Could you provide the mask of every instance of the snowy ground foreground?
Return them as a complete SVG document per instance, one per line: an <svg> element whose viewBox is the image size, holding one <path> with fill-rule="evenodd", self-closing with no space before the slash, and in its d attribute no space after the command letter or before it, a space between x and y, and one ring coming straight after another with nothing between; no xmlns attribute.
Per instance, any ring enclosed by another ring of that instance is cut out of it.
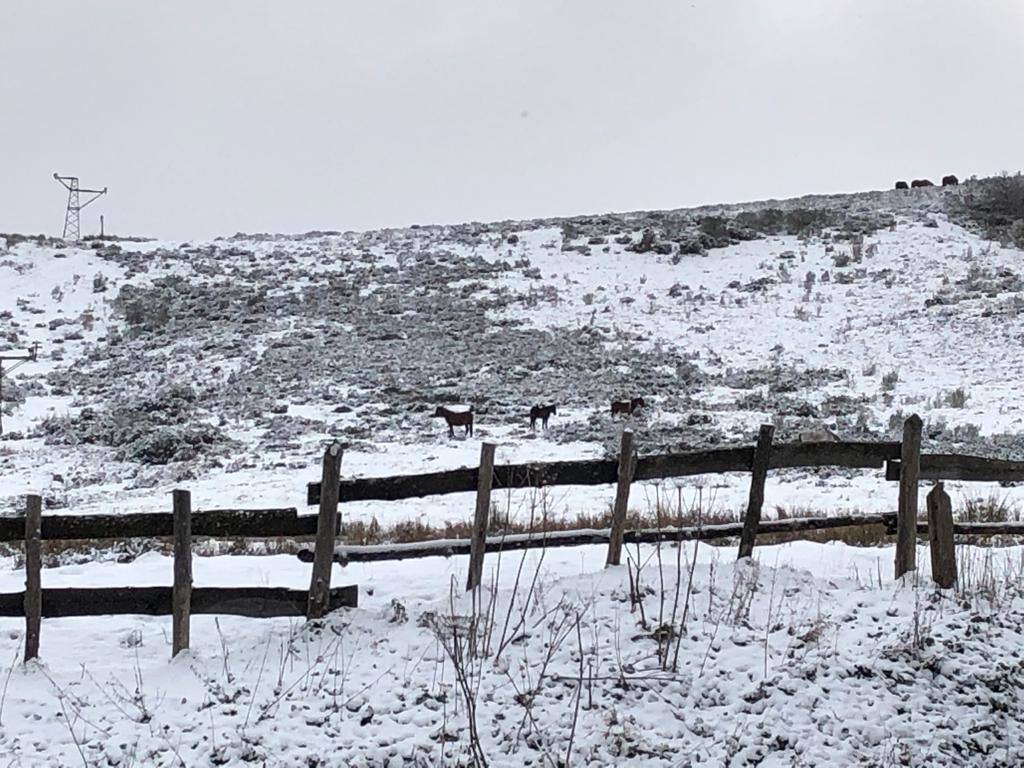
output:
<svg viewBox="0 0 1024 768"><path fill-rule="evenodd" d="M627 566L605 571L603 546L531 552L488 559L481 609L460 593L467 558L356 565L335 570L336 583L359 582L361 608L335 613L320 630L294 620L193 617L191 651L169 662L169 618L127 616L43 621L40 663L19 665L25 625L18 619L0 619L0 658L6 668L0 704L0 766L141 766L204 765L329 766L470 765L468 703L446 648L475 635L481 652L461 666L473 698L481 751L491 765L620 765L707 766L938 765L1011 766L1024 762L1024 667L1020 644L1024 622L1024 549L960 549L962 588L941 594L927 583L927 551L919 549L920 582L892 583L892 550L798 543L758 548L755 563L734 564L734 549L687 544L677 566L677 548L664 546L662 586L654 548L641 548L644 621L631 602ZM258 584L307 586L309 569L292 557L201 558L195 562L196 585ZM152 552L131 563L56 568L43 573L46 585L169 584L172 562ZM658 661L659 625L686 624L677 655L672 642L665 666ZM20 589L22 577L9 561L0 576L0 590ZM688 559L698 552L691 585Z"/></svg>
<svg viewBox="0 0 1024 768"><path fill-rule="evenodd" d="M775 420L778 440L794 440L801 430L828 423L845 439L885 439L911 411L926 418L926 450L955 450L1024 458L1021 390L1015 383L1024 364L1020 251L1002 248L950 222L943 211L944 190L906 196L878 193L777 203L838 208L892 219L895 226L876 229L857 246L829 230L809 237L768 236L695 254L630 251L646 229L674 214L634 214L566 222L526 222L298 236L243 236L203 244L121 243L88 250L19 241L0 251L0 334L12 348L41 342L41 359L12 376L21 393L5 418L7 437L0 445L0 510L13 515L26 492L42 491L48 509L71 513L165 510L172 487L189 487L196 507L303 506L307 481L318 479L321 448L330 436L345 440L344 476L385 475L476 464L482 439L499 442L498 462L595 457L614 450L619 425L606 414L608 400L643 394L650 407L633 423L640 452L752 443L759 423ZM168 382L193 388L176 424L209 428L235 443L182 461L140 464L101 442L79 444L86 415L105 414L125 432L137 414L115 408L143 400ZM874 471L773 472L768 484L767 505L801 513L891 510L896 490ZM390 504L347 504L349 520L467 519L472 499L454 496ZM684 479L680 484L723 509L742 508L749 479L739 475ZM477 438L449 440L432 407L454 399L477 405ZM548 499L551 514L601 511L612 498L609 488L559 489ZM526 424L530 404L559 402L550 432L532 435ZM148 316L131 320L112 300L130 288L144 292ZM1022 490L952 483L954 502L992 493L1018 500ZM514 515L530 506L526 493L504 500ZM65 433L41 428L53 416L69 419ZM732 215L745 207L724 206L704 211ZM651 488L633 495L642 509Z"/></svg>

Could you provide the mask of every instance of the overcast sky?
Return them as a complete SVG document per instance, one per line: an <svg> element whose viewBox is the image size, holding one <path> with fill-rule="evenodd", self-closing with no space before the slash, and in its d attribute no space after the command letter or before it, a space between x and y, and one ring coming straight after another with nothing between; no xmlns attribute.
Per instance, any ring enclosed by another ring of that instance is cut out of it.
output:
<svg viewBox="0 0 1024 768"><path fill-rule="evenodd" d="M1024 167L1024 0L685 0L678 2L525 1L202 2L1 1L0 22L0 231L60 233L66 194L51 174L79 175L84 186L109 186L109 195L83 212L82 234L98 230L98 214L105 213L108 231L186 239L247 232L297 232L649 209L889 187L896 178L984 175Z"/></svg>

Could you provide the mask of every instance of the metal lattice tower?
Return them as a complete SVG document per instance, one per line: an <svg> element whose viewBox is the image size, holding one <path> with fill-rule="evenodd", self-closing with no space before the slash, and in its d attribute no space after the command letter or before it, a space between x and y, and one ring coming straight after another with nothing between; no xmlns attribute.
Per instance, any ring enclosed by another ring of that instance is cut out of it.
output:
<svg viewBox="0 0 1024 768"><path fill-rule="evenodd" d="M68 176L61 176L54 172L53 177L69 190L63 236L65 240L79 241L80 237L80 210L107 192L106 186L102 190L80 189L78 177ZM83 204L80 200L80 193L92 195Z"/></svg>

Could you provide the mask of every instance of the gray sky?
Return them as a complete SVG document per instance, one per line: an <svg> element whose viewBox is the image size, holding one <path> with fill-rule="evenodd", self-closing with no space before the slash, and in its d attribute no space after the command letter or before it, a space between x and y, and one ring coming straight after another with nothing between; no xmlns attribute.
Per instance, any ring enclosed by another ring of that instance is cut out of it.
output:
<svg viewBox="0 0 1024 768"><path fill-rule="evenodd" d="M186 239L249 231L292 232L635 210L887 187L896 179L1024 169L1024 2L1018 0L700 0L676 2L388 1L356 2L137 2L58 2L2 0L0 11L0 231L61 233L65 195L51 173L76 174L86 186L109 186L111 194L83 212L82 234L98 230L98 216L105 213L108 231Z"/></svg>

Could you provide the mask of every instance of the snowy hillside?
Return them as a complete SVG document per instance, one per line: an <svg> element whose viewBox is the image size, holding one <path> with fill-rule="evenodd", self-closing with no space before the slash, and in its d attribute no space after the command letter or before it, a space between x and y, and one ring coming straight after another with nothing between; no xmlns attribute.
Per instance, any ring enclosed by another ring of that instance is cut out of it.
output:
<svg viewBox="0 0 1024 768"><path fill-rule="evenodd" d="M614 450L621 423L609 417L610 400L642 396L648 405L634 423L641 453L752 442L759 422L775 421L780 442L823 424L847 440L893 435L903 415L918 411L925 419L928 448L1024 457L1018 373L1023 367L1021 254L950 220L964 188L825 197L681 211L349 233L238 236L206 243L96 242L76 247L10 238L0 257L0 335L11 349L40 342L40 361L20 368L5 391L5 439L0 445L0 505L13 512L23 492L41 490L49 508L75 512L163 510L170 488L187 483L200 505L301 506L306 482L317 479L320 447L331 436L345 442L344 476L381 475L475 464L481 438L499 442L498 462L599 456ZM767 502L789 510L890 509L894 493L875 472L773 472ZM349 505L350 520L463 519L471 506L458 496L418 503ZM433 408L450 403L475 406L476 439L449 439ZM558 496L551 512L565 515L605 508L607 488ZM745 498L746 479L694 478L686 486L724 484L714 495L723 509L737 509ZM527 415L531 404L558 404L549 432L530 433ZM976 486L969 493L1003 492Z"/></svg>
<svg viewBox="0 0 1024 768"><path fill-rule="evenodd" d="M40 350L5 382L0 450L0 514L19 515L27 492L42 492L48 514L168 510L171 488L188 488L196 508L302 506L328 438L344 441L343 476L390 475L476 464L481 440L498 442L498 462L603 456L614 450L624 424L632 425L641 453L753 443L759 423L774 422L780 442L825 426L847 440L894 436L911 411L925 418L925 448L1024 458L1019 371L1024 368L1022 251L1001 245L963 213L967 187L798 199L690 210L348 233L237 236L200 243L97 241L72 247L44 238L0 237L0 348ZM753 559L736 562L734 548L704 544L628 546L628 565L605 569L603 547L587 546L487 556L481 591L463 595L466 557L334 566L333 584L358 584L359 608L339 610L323 621L193 616L191 649L170 661L169 617L127 616L44 619L39 660L23 666L24 619L0 618L0 763L21 766L521 766L1021 765L1024 712L1024 546L959 546L959 587L941 592L930 584L928 550L918 550L919 571L893 582L893 548L800 542L757 547ZM768 515L893 509L897 490L875 471L773 471L765 495ZM44 587L170 585L171 557L131 543L116 551L47 551ZM309 588L310 568L292 555L257 555L253 544L243 554L196 557L194 585ZM740 510L750 487L747 474L633 486L630 505L641 514L664 504L708 516ZM342 504L345 523L465 522L474 507L468 493L399 502ZM613 490L596 486L504 494L497 504L509 517L601 515ZM1020 488L949 483L955 510L991 493L1011 514L1019 508ZM476 434L451 438L433 410L441 403L475 407ZM0 558L0 592L19 592L26 578L20 551ZM549 431L530 432L529 407L557 403ZM647 405L628 420L611 418L609 402L641 396Z"/></svg>

